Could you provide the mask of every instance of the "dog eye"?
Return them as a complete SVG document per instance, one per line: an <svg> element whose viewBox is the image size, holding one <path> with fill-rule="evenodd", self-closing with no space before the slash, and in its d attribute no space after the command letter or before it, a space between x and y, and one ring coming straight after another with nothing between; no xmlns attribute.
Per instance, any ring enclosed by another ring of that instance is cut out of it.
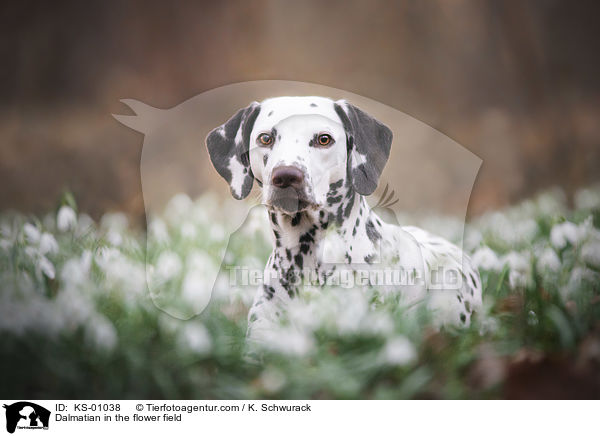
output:
<svg viewBox="0 0 600 436"><path fill-rule="evenodd" d="M270 146L273 142L273 136L267 133L262 133L257 138L259 143L264 146Z"/></svg>
<svg viewBox="0 0 600 436"><path fill-rule="evenodd" d="M328 134L320 134L318 137L318 144L321 146L327 146L333 143L334 141L332 137Z"/></svg>

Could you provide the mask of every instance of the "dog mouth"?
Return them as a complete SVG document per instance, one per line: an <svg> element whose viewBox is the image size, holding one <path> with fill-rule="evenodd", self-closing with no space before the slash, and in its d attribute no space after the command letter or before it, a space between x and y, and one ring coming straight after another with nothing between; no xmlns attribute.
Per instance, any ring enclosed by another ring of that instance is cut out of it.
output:
<svg viewBox="0 0 600 436"><path fill-rule="evenodd" d="M299 212L305 211L309 209L313 209L317 207L316 203L308 197L304 191L299 191L291 187L282 189L280 188L273 188L268 200L267 205L289 215L293 215Z"/></svg>

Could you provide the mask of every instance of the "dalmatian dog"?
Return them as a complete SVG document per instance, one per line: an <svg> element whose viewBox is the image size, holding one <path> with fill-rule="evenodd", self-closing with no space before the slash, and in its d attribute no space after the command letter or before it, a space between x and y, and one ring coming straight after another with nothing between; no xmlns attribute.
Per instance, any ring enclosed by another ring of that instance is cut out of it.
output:
<svg viewBox="0 0 600 436"><path fill-rule="evenodd" d="M367 285L381 286L384 292L395 292L408 307L423 304L432 310L437 324L470 325L472 314L482 306L481 282L477 269L460 249L446 240L415 227L400 227L383 222L368 205L364 197L373 193L389 156L392 140L391 130L364 111L344 100L336 101L322 97L276 97L242 108L226 122L209 133L206 142L210 158L216 170L229 184L233 198L242 199L248 196L255 180L262 189L262 202L266 207L272 229L274 247L265 269L263 283L259 288L249 315L248 336L260 341L289 305L303 290L303 285L309 277L321 283L343 272L361 276ZM389 266L400 280L378 282L372 278L390 277L389 270L379 273ZM449 279L439 279L450 271Z"/></svg>

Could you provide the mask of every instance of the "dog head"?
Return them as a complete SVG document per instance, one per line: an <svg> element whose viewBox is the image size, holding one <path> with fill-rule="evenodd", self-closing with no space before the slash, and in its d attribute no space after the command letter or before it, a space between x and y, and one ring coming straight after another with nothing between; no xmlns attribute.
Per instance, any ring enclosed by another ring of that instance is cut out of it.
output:
<svg viewBox="0 0 600 436"><path fill-rule="evenodd" d="M232 195L238 199L245 198L250 192L254 179L263 188L262 197L265 204L290 215L308 209L329 209L335 206L331 199L332 191L339 193L341 189L355 191L363 195L370 195L375 189L390 152L392 133L390 129L358 108L342 100L336 101L321 97L279 97L252 104L240 110L224 124L210 132L206 141L211 160L218 172L230 184Z"/></svg>

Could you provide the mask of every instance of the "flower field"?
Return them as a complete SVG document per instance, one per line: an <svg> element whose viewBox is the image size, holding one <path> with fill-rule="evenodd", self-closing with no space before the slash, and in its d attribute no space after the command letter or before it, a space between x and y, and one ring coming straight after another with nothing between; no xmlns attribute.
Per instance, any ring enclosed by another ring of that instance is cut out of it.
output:
<svg viewBox="0 0 600 436"><path fill-rule="evenodd" d="M238 225L232 217L241 207L232 200L217 201L210 193L193 201L183 195L175 196L161 216L152 217L147 233L131 225L124 214L110 213L97 222L78 212L74 200L66 194L55 210L44 216L0 215L0 396L7 398L217 398L362 398L366 399L417 398L600 398L600 188L579 190L571 208L560 191L547 192L513 207L480 216L467 223L463 245L480 269L484 287L484 309L469 328L432 328L431 314L420 312L408 316L393 298L383 298L373 289L347 289L331 287L306 292L294 301L285 323L272 334L259 360L247 358L245 335L247 314L256 287L231 286L226 271L237 264L262 269L270 252L271 242L265 214L253 211L231 242L221 267L221 248ZM450 218L439 217L434 220L439 234L457 240L462 225ZM165 291L151 299L146 278ZM180 317L174 317L157 307L170 302ZM212 275L223 270L209 294Z"/></svg>

